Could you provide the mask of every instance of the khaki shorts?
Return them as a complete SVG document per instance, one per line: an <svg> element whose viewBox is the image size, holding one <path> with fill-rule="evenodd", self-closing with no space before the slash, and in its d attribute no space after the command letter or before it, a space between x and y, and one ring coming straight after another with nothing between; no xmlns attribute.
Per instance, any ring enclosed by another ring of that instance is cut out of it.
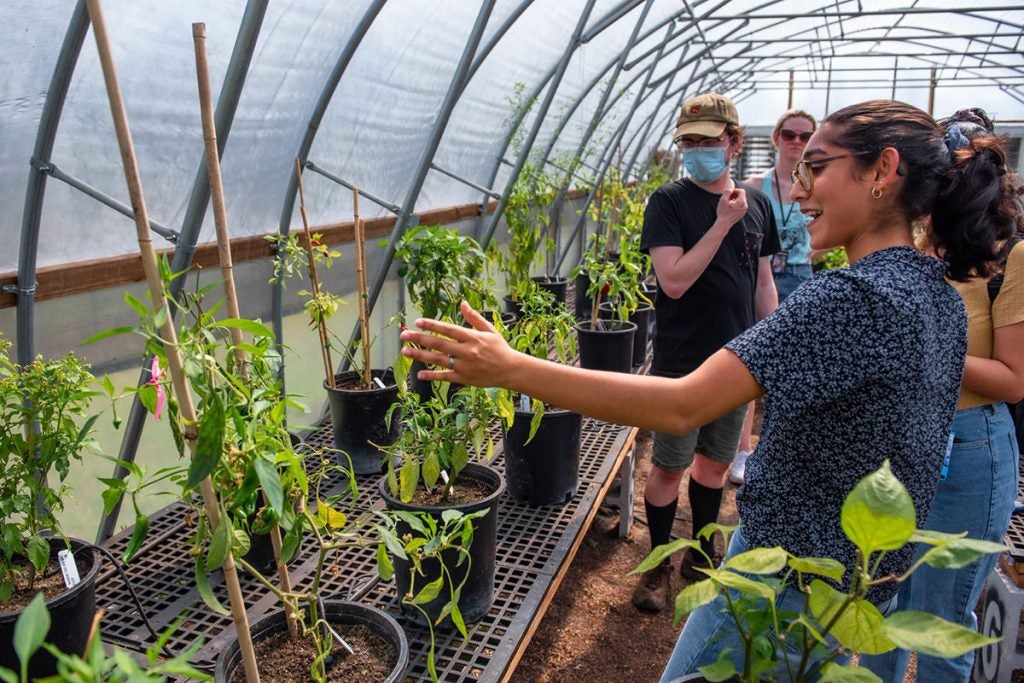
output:
<svg viewBox="0 0 1024 683"><path fill-rule="evenodd" d="M743 406L690 433L680 436L658 432L654 433L652 449L652 461L654 465L665 471L671 472L684 470L692 465L694 454L698 452L717 463L732 463L738 446L747 409L747 403Z"/></svg>

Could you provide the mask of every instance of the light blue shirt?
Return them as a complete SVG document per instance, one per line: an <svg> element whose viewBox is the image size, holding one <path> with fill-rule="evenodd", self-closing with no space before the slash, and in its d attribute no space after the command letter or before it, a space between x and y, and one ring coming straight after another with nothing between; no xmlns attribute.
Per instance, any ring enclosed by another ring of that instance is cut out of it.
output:
<svg viewBox="0 0 1024 683"><path fill-rule="evenodd" d="M801 212L798 202L784 205L779 202L779 193L772 188L772 172L766 172L764 176L761 189L769 197L777 225L780 239L781 250L787 252L787 265L809 265L811 252L810 237L806 227L807 219Z"/></svg>

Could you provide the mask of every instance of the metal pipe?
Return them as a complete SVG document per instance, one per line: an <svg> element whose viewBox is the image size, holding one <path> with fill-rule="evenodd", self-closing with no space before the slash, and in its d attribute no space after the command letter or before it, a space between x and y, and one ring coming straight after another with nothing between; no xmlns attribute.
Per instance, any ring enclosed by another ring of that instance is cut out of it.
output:
<svg viewBox="0 0 1024 683"><path fill-rule="evenodd" d="M306 161L304 167L329 179L338 184L357 192L362 196L395 214L399 213L402 208L397 205L386 201L361 188L357 188L348 182L337 176L321 168L311 161Z"/></svg>
<svg viewBox="0 0 1024 683"><path fill-rule="evenodd" d="M439 172L455 180L481 192L493 198L500 198L500 194L481 185L458 175L454 172L444 168L432 162L431 161L430 168Z"/></svg>

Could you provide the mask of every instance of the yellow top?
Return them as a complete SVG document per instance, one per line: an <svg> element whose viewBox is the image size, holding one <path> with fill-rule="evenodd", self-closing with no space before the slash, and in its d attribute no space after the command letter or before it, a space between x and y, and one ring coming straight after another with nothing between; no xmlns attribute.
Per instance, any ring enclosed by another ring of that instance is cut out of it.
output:
<svg viewBox="0 0 1024 683"><path fill-rule="evenodd" d="M968 317L968 338L967 355L991 359L994 329L1024 321L1024 240L1014 246L1008 258L1004 273L1004 281L994 302L990 302L986 279L974 278L966 282L951 282L963 297ZM957 408L962 409L998 402L997 400L977 392L962 388Z"/></svg>

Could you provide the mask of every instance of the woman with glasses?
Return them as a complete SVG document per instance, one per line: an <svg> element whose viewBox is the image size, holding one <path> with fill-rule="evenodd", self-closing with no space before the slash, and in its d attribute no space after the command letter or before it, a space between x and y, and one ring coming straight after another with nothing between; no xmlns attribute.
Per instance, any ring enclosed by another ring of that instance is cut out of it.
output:
<svg viewBox="0 0 1024 683"><path fill-rule="evenodd" d="M1016 218L1005 192L988 202L978 201L977 183L988 184L1003 168L997 145L973 143L951 155L944 141L945 130L922 110L900 102L877 100L846 107L830 115L811 138L796 169L791 199L800 203L815 250L845 246L851 266L828 271L801 285L775 312L735 338L694 371L678 379L591 371L554 364L513 352L485 319L464 303L462 311L475 330L424 319L402 334L407 356L445 369L421 371L420 379L502 386L607 421L681 435L763 395L766 406L760 441L747 463L746 482L736 496L742 527L731 539L730 557L750 548L780 546L800 557L832 557L851 569L857 551L844 535L839 521L842 502L858 481L889 459L892 470L909 492L923 527L944 459L963 372L968 334L964 304L948 281L988 275L1001 243L1013 234ZM738 668L743 649L732 621L718 600L695 610L685 624L662 679L667 682L715 661L725 649ZM911 564L910 548L885 554L876 574L902 574ZM915 249L912 225L927 220L937 259ZM884 611L890 609L896 586L888 581L872 588L867 597ZM781 609L802 603L802 595L793 587L782 592Z"/></svg>
<svg viewBox="0 0 1024 683"><path fill-rule="evenodd" d="M759 188L770 200L779 234L781 249L772 259L772 270L778 297L780 303L802 283L812 277L812 251L806 226L807 220L797 203L789 199L792 186L792 174L817 126L816 118L802 109L789 109L780 116L772 132L771 141L776 150L776 162L770 170L747 178L744 183ZM751 435L755 413L753 401L748 407L737 451L729 470L729 480L738 486L744 483L746 461L752 451Z"/></svg>
<svg viewBox="0 0 1024 683"><path fill-rule="evenodd" d="M1005 401L1016 402L1024 396L1024 243L1018 234L1003 244L1000 271L990 279L977 277L954 284L964 301L968 315L968 340L964 379L952 426L953 444L941 469L940 478L925 529L946 532L966 532L969 537L1002 543L1017 496L1019 450L1013 420ZM972 629L978 628L974 610L984 585L998 558L994 553L960 569L939 569L924 565L899 588L898 608L928 612ZM993 155L1000 155L990 120L982 110L961 110L945 121L947 146L955 156L966 150L990 148ZM921 681L969 681L976 653L972 652L947 660L918 654L917 679ZM910 654L904 650L894 650L882 655L861 658L861 663L889 683L902 682ZM1002 173L975 187L977 204L988 205L1006 197L1016 182L1014 174Z"/></svg>

